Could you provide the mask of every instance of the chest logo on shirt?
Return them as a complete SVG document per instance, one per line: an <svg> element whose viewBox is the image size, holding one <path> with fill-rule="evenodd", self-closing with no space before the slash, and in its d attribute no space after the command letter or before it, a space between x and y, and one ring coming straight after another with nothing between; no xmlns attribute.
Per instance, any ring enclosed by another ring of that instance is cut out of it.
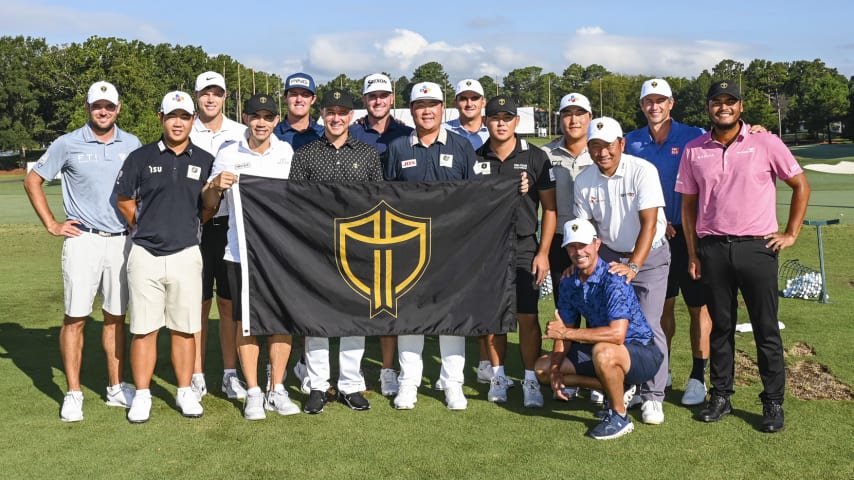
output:
<svg viewBox="0 0 854 480"><path fill-rule="evenodd" d="M679 147L675 146L673 147L671 147L671 155L679 155L680 151Z"/></svg>
<svg viewBox="0 0 854 480"><path fill-rule="evenodd" d="M453 155L451 154L441 154L439 158L439 163L441 167L444 167L449 168L453 166Z"/></svg>
<svg viewBox="0 0 854 480"><path fill-rule="evenodd" d="M619 196L623 197L627 197L632 198L637 194L634 192L625 192L627 193L623 193Z"/></svg>
<svg viewBox="0 0 854 480"><path fill-rule="evenodd" d="M477 162L474 167L474 173L477 175L491 175L491 164L488 162Z"/></svg>
<svg viewBox="0 0 854 480"><path fill-rule="evenodd" d="M187 174L187 178L189 178L193 180L199 180L200 178L201 172L201 168L197 166L193 165L189 165L188 168Z"/></svg>
<svg viewBox="0 0 854 480"><path fill-rule="evenodd" d="M369 302L371 319L384 311L396 318L398 300L411 290L421 279L429 264L431 256L431 218L412 216L396 210L382 200L376 206L361 214L347 218L334 219L335 253L337 266L342 279L354 292Z"/></svg>
<svg viewBox="0 0 854 480"><path fill-rule="evenodd" d="M148 166L150 173L154 174L157 173L162 173L162 166Z"/></svg>
<svg viewBox="0 0 854 480"><path fill-rule="evenodd" d="M401 168L412 168L417 166L417 160L415 159L409 159L401 162Z"/></svg>
<svg viewBox="0 0 854 480"><path fill-rule="evenodd" d="M527 164L521 163L515 163L513 166L514 170L526 170L527 168Z"/></svg>
<svg viewBox="0 0 854 480"><path fill-rule="evenodd" d="M589 203L594 204L598 203L602 200L600 198L594 195L590 195L589 199Z"/></svg>
<svg viewBox="0 0 854 480"><path fill-rule="evenodd" d="M247 162L249 161L245 162L241 162L234 165L234 169L237 170L249 168L251 166L251 162Z"/></svg>

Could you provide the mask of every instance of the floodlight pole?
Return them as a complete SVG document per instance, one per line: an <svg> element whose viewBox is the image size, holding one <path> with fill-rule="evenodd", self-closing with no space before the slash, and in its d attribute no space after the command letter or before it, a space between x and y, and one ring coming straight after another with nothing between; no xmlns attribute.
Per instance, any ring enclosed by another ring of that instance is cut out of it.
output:
<svg viewBox="0 0 854 480"><path fill-rule="evenodd" d="M823 251L823 244L822 240L821 227L827 225L832 225L840 223L839 219L830 219L832 220L820 221L815 221L807 220L802 223L805 225L812 225L816 226L820 267L821 287L818 303L828 304L829 303L826 285L825 265Z"/></svg>

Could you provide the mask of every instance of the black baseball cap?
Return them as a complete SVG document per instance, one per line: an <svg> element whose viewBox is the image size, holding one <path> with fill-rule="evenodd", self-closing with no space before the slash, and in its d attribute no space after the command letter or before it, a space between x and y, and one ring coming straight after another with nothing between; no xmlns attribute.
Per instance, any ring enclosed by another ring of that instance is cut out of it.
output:
<svg viewBox="0 0 854 480"><path fill-rule="evenodd" d="M517 107L515 101L507 95L498 95L489 100L485 108L486 116L492 116L502 112L506 112L514 116L517 116Z"/></svg>
<svg viewBox="0 0 854 480"><path fill-rule="evenodd" d="M351 110L354 108L354 103L352 95L345 90L337 88L325 92L321 101L321 107L324 108L335 106L345 107Z"/></svg>
<svg viewBox="0 0 854 480"><path fill-rule="evenodd" d="M722 94L727 94L739 100L742 99L740 90L737 84L730 80L723 80L712 83L707 94L707 101L708 101Z"/></svg>
<svg viewBox="0 0 854 480"><path fill-rule="evenodd" d="M278 113L278 107L273 97L267 94L256 94L249 98L244 105L244 113L249 114L254 114L260 111L266 110L276 114Z"/></svg>

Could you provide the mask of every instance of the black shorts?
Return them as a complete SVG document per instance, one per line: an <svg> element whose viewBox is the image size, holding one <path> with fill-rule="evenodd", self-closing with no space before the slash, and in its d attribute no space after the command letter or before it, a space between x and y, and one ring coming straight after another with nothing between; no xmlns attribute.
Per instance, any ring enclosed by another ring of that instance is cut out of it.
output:
<svg viewBox="0 0 854 480"><path fill-rule="evenodd" d="M535 277L532 275L530 265L526 268L516 268L516 285L517 307L517 313L524 314L538 314L538 303L540 295L539 289L534 289L534 283Z"/></svg>
<svg viewBox="0 0 854 480"><path fill-rule="evenodd" d="M560 246L563 241L563 235L556 234L553 239L550 249L549 254L550 272L553 289L552 294L556 308L558 306L559 296L559 286L562 274L571 265L571 261L565 248Z"/></svg>
<svg viewBox="0 0 854 480"><path fill-rule="evenodd" d="M227 242L228 216L214 217L203 225L200 248L203 261L203 271L202 275L203 283L203 302L212 299L213 295L214 283L216 287L216 293L219 298L228 300L232 299L223 257Z"/></svg>
<svg viewBox="0 0 854 480"><path fill-rule="evenodd" d="M672 298L677 296L681 290L686 305L690 307L702 307L705 303L702 281L692 279L688 271L688 257L687 246L684 233L681 225L673 225L676 231L676 235L669 240L671 252L671 261L667 284L666 298Z"/></svg>
<svg viewBox="0 0 854 480"><path fill-rule="evenodd" d="M652 340L646 345L630 342L624 344L629 353L631 364L630 369L623 380L625 385L635 385L644 383L652 379L657 372L663 360L663 354ZM593 377L597 377L592 359L593 344L579 343L573 343L567 353L567 359L573 364L578 375Z"/></svg>
<svg viewBox="0 0 854 480"><path fill-rule="evenodd" d="M227 273L227 281L226 283L231 291L236 293L231 300L232 300L232 317L234 321L240 322L242 318L241 310L242 306L240 293L242 284L241 269L241 265L242 264L223 260L223 266Z"/></svg>

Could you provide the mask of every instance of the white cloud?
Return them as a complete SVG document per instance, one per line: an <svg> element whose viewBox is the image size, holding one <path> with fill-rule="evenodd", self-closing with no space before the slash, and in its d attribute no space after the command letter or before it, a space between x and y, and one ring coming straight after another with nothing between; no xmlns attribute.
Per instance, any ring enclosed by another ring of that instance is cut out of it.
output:
<svg viewBox="0 0 854 480"><path fill-rule="evenodd" d="M632 37L609 34L599 27L584 27L579 29L567 40L563 50L563 59L568 63L577 63L581 65L600 64L610 71L616 73L695 77L705 69L710 69L723 59L732 59L747 63L745 56L745 46L732 43L703 40L686 41L670 38Z"/></svg>

